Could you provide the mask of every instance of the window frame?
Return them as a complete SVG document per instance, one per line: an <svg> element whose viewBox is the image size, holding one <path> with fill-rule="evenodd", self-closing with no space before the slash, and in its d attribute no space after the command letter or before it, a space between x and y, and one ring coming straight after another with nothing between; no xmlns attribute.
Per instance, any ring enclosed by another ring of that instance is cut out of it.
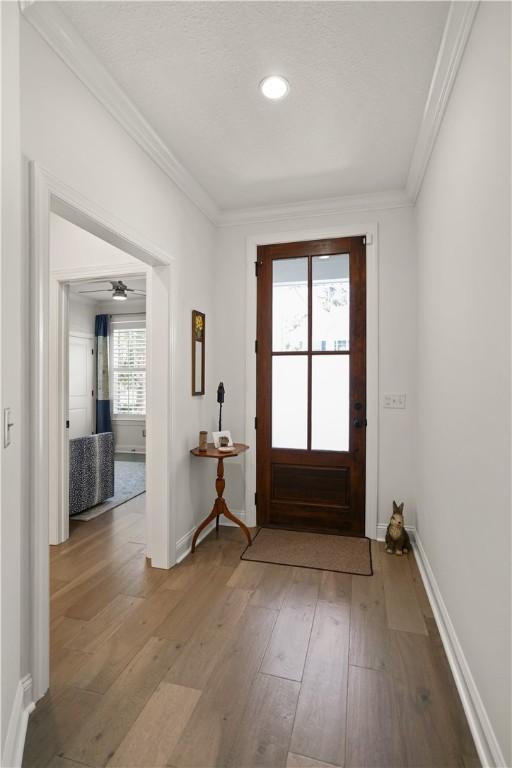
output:
<svg viewBox="0 0 512 768"><path fill-rule="evenodd" d="M147 414L147 338L146 315L115 314L110 316L109 335L109 379L111 406L111 413L112 421L118 423L126 422L129 423L145 423ZM145 389L146 401L145 414L115 413L114 366L114 329L117 327L123 327L128 330L135 329L146 329L146 366L144 370L146 374L146 385Z"/></svg>

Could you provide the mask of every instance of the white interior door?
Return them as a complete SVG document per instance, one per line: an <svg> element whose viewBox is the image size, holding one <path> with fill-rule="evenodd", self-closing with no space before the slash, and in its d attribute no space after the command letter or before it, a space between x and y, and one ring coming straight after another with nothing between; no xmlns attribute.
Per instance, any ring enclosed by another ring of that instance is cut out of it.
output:
<svg viewBox="0 0 512 768"><path fill-rule="evenodd" d="M89 338L70 335L69 341L69 439L88 435L94 432L94 386L93 382L94 370L94 336Z"/></svg>

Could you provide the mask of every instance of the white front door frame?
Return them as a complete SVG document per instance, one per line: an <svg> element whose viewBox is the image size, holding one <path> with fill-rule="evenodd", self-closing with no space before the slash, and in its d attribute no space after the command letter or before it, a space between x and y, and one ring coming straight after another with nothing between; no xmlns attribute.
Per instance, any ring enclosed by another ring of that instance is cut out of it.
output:
<svg viewBox="0 0 512 768"><path fill-rule="evenodd" d="M31 647L34 702L43 697L49 685L49 521L50 477L55 484L55 472L59 462L50 463L50 444L55 452L58 442L50 440L50 421L52 396L50 388L50 258L49 247L50 213L54 212L143 262L140 269L132 264L130 273L146 271L149 277L147 291L147 321L151 329L148 335L148 348L153 367L148 373L147 451L148 455L147 494L152 498L151 509L147 517L147 540L153 567L170 568L176 561L175 510L176 460L172 439L175 422L173 386L175 365L174 316L175 298L177 289L173 256L145 240L122 221L52 175L35 163L30 162L30 199L31 367L31 408L30 481L32 622L31 631ZM96 278L101 270L95 266L89 273ZM154 344L159 353L150 354ZM60 309L65 314L66 301Z"/></svg>
<svg viewBox="0 0 512 768"><path fill-rule="evenodd" d="M256 356L254 352L254 342L257 337L257 282L254 265L257 260L257 246L277 243L309 241L327 238L366 236L367 274L366 296L367 302L366 357L367 407L366 451L365 526L366 537L377 538L378 502L379 364L379 322L378 253L378 224L374 222L364 225L342 225L335 227L265 233L246 237L246 409L245 442L250 445L255 443L254 419L256 412ZM256 508L254 503L256 488L256 451L250 451L245 454L246 483L245 492L246 525L256 526Z"/></svg>

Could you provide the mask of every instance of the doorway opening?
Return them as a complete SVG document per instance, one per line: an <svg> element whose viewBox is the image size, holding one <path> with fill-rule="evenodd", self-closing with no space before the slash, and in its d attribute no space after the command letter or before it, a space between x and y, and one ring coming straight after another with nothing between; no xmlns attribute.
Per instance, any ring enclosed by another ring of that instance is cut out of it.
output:
<svg viewBox="0 0 512 768"><path fill-rule="evenodd" d="M152 568L170 568L176 561L174 518L175 459L171 451L173 431L173 336L174 318L171 291L175 290L172 257L142 238L124 223L32 163L31 168L31 223L32 349L32 398L31 507L33 542L31 570L33 597L31 642L34 700L41 698L49 687L50 651L49 640L50 620L49 544L65 541L69 534L69 432L66 428L69 414L69 305L73 287L84 281L108 280L121 281L130 289L130 280L144 280L147 366L146 377L145 453L147 460L146 493L126 503L133 504L139 499L138 514L143 523L141 533L134 537L133 546L142 546ZM117 369L118 407L140 396L141 370L128 372ZM53 251L55 224L69 233L71 226L85 244L86 258L76 262L77 248L70 248L64 236L61 240L62 251L55 261ZM121 458L136 452L126 436ZM85 404L84 423L90 418L91 402ZM134 343L141 335L134 326L130 340ZM121 516L118 506L105 515ZM79 524L102 527L93 520ZM91 375L85 367L82 383ZM90 248L91 238L95 240L98 250ZM84 565L89 561L88 555L84 553ZM81 403L74 401L78 412ZM145 495L147 503L140 507Z"/></svg>
<svg viewBox="0 0 512 768"><path fill-rule="evenodd" d="M360 536L365 534L366 400L366 249L364 236L266 245L258 247L257 339L257 520L259 525L310 531Z"/></svg>
<svg viewBox="0 0 512 768"><path fill-rule="evenodd" d="M67 374L69 407L66 428L69 441L68 456L70 461L63 467L64 473L69 467L69 515L76 521L87 522L145 492L146 460L146 386L149 363L147 355L146 300L146 280L144 275L121 279L114 276L68 283L68 355Z"/></svg>

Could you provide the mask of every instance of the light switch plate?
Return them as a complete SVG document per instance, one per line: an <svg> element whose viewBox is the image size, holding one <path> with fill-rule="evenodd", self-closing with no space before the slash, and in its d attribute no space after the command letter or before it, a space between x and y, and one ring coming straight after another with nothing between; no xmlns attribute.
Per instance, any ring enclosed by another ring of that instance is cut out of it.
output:
<svg viewBox="0 0 512 768"><path fill-rule="evenodd" d="M405 409L406 405L406 394L384 394L384 408L397 409Z"/></svg>

